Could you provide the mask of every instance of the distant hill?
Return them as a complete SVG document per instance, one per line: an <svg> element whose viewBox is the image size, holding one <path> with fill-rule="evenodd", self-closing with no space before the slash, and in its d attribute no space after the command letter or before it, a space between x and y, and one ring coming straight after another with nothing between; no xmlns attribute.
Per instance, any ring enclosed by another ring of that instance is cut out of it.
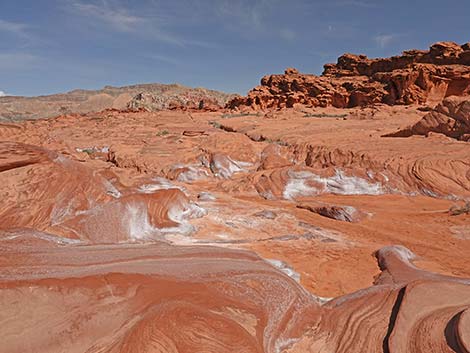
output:
<svg viewBox="0 0 470 353"><path fill-rule="evenodd" d="M143 93L158 97L158 105L153 104L152 109L164 109L176 106L197 106L201 100L223 107L226 103L237 95L201 88L192 88L177 84L139 84L130 86L118 87L106 86L100 90L75 90L65 93L34 97L8 96L0 97L0 121L10 121L45 118L72 113L85 113L99 111L110 108L119 109L127 109L134 97Z"/></svg>

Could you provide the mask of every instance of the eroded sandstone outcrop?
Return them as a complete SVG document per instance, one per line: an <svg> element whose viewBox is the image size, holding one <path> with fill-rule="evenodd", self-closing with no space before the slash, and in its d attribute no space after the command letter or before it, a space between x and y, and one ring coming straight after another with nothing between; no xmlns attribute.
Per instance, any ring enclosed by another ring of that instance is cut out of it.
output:
<svg viewBox="0 0 470 353"><path fill-rule="evenodd" d="M178 93L172 96L167 96L157 95L146 92L142 92L133 97L127 104L127 108L132 111L137 111L141 110L146 111L156 111L168 109L175 110L192 110L213 111L217 111L223 108L224 100L209 96L203 92L189 92L185 94Z"/></svg>
<svg viewBox="0 0 470 353"><path fill-rule="evenodd" d="M358 222L364 217L364 213L351 206L334 205L318 203L301 203L296 206L297 208L306 210L324 217L346 222Z"/></svg>
<svg viewBox="0 0 470 353"><path fill-rule="evenodd" d="M416 50L404 51L402 55L389 58L370 59L364 55L345 54L339 57L336 64L325 64L323 75L301 74L295 69L289 68L282 74L269 75L261 78L261 84L250 91L246 97L236 97L227 104L228 108L250 107L260 109L292 107L296 103L312 106L345 108L380 103L393 104L409 104L416 103L434 105L451 95L461 96L470 94L470 44L459 45L452 42L440 42L431 46L428 51Z"/></svg>
<svg viewBox="0 0 470 353"><path fill-rule="evenodd" d="M302 116L295 109L255 120L248 114L185 113L180 111L136 112L109 110L98 113L0 124L0 307L5 325L0 326L3 352L114 352L251 352L255 353L300 352L470 352L470 269L468 265L470 230L464 204L470 195L469 165L470 145L447 138L382 139L381 134L412 124L426 114L413 107L383 106L372 109L351 109L347 119L322 119L335 109L318 109L320 118Z"/></svg>
<svg viewBox="0 0 470 353"><path fill-rule="evenodd" d="M449 137L461 140L468 141L470 140L470 97L457 97L453 96L446 99L433 110L416 123L397 132L385 135L385 137L408 137L414 135L427 135L431 132L444 134Z"/></svg>

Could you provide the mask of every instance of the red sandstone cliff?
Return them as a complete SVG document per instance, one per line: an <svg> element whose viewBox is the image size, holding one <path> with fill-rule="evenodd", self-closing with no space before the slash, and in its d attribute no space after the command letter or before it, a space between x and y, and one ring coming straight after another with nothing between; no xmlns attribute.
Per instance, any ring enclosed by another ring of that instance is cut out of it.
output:
<svg viewBox="0 0 470 353"><path fill-rule="evenodd" d="M250 91L246 97L236 97L227 104L228 109L246 106L257 109L263 109L291 107L297 103L313 106L331 106L342 108L361 106L377 103L396 104L410 104L415 103L435 105L449 95L470 95L470 44L459 45L452 42L440 42L431 46L429 51L413 50L405 51L399 56L381 59L370 59L363 55L345 54L338 58L337 64L326 64L322 75L301 74L295 69L287 69L284 74L269 75L262 78L261 84Z"/></svg>

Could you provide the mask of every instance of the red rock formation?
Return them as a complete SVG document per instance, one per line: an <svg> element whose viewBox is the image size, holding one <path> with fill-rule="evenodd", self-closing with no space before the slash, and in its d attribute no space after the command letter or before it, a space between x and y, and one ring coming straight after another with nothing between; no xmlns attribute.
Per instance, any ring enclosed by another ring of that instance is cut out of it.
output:
<svg viewBox="0 0 470 353"><path fill-rule="evenodd" d="M408 104L417 103L436 104L449 95L470 95L470 44L459 45L451 42L440 42L431 46L430 51L409 50L398 56L381 59L370 59L363 55L345 54L338 58L337 64L327 64L322 75L301 74L295 69L290 68L280 75L269 75L262 78L261 85L250 91L247 97L235 97L226 106L232 109L246 106L257 109L262 109L292 107L296 103L312 106L331 106L341 108L361 106L377 103L396 104Z"/></svg>
<svg viewBox="0 0 470 353"><path fill-rule="evenodd" d="M341 221L350 222L358 222L364 217L364 213L359 211L355 208L351 206L347 206L333 205L317 203L302 203L297 205L297 208L307 210L325 217Z"/></svg>
<svg viewBox="0 0 470 353"><path fill-rule="evenodd" d="M435 110L427 114L419 121L415 124L397 132L385 135L385 137L408 137L414 135L428 135L430 132L441 133L449 137L466 141L470 140L470 97L450 97L445 99L442 103L437 106Z"/></svg>
<svg viewBox="0 0 470 353"><path fill-rule="evenodd" d="M233 116L209 113L109 111L0 125L0 223L0 318L1 352L137 353L144 352L251 352L255 353L302 352L470 352L470 288L468 259L470 232L467 212L448 209L456 203L448 198L468 199L470 192L469 166L470 144L452 140L380 138L383 133L413 123L425 114L412 108L382 106L377 109L352 109L346 120L305 117L293 110L272 114L269 119L240 114ZM338 222L355 218L354 210L368 212L360 222ZM369 254L377 250L378 265Z"/></svg>
<svg viewBox="0 0 470 353"><path fill-rule="evenodd" d="M178 247L160 243L156 244L61 246L50 241L34 242L38 234L25 232L6 235L1 233L3 271L0 286L2 317L8 324L1 327L3 350L7 352L173 352L244 352L248 353L303 352L469 352L470 280L440 275L419 269L413 264L414 254L404 246L383 247L376 255L382 272L374 285L347 295L327 300L311 295L292 279L257 256L245 251L212 247Z"/></svg>

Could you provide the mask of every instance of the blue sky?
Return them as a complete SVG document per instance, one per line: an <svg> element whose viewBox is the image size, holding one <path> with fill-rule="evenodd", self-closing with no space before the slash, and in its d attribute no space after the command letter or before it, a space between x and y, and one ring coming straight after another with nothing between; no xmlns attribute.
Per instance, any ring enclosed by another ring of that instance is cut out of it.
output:
<svg viewBox="0 0 470 353"><path fill-rule="evenodd" d="M393 55L410 48L426 49L433 42L447 40L463 43L470 41L470 0L425 1L401 0L289 0L166 0L0 0L0 91L16 95L36 95L63 92L77 88L96 89L108 85L123 85L148 82L174 83L243 93L258 84L262 75L281 72L287 67L295 67L304 72L321 74L323 63L333 62L344 52L362 53L372 57Z"/></svg>

